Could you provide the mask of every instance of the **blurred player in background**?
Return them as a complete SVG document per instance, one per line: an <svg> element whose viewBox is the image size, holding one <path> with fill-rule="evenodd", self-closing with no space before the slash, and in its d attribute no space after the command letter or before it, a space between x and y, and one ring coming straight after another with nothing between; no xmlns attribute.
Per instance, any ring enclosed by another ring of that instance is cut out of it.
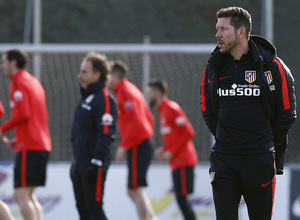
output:
<svg viewBox="0 0 300 220"><path fill-rule="evenodd" d="M11 80L10 89L10 105L12 113L12 117L2 124L0 134L1 137L9 130L14 128L16 137L9 141L9 147L16 151L14 174L14 196L21 209L24 220L40 220L43 218L42 213L42 208L34 193L36 187L45 185L46 173L46 168L50 152L52 149L50 134L48 126L48 115L46 101L46 97L44 89L38 80L31 75L25 68L27 61L27 57L24 51L18 50L9 50L2 55L2 63L1 67L4 74Z"/></svg>
<svg viewBox="0 0 300 220"><path fill-rule="evenodd" d="M5 112L1 101L0 102L0 118L2 118Z"/></svg>
<svg viewBox="0 0 300 220"><path fill-rule="evenodd" d="M126 77L128 72L128 68L126 64L121 61L116 61L112 66L112 70L108 80L108 86L115 92L118 106L119 113L118 120L119 128L122 140L116 154L116 161L120 161L124 160L126 151L129 172L128 181L128 193L135 204L138 212L139 218L142 220L148 220L156 218L150 202L145 193L143 188L147 185L146 177L148 168L152 158L154 149L152 139L154 132L154 118L146 103L143 95L137 87L128 81Z"/></svg>
<svg viewBox="0 0 300 220"><path fill-rule="evenodd" d="M73 150L74 158L71 169L71 175L77 208L81 220L106 220L107 218L103 209L103 202L104 188L106 177L111 160L111 147L115 137L117 118L117 107L114 99L109 93L105 83L107 75L110 70L110 66L105 55L100 54L93 52L89 52L82 62L78 76L81 86L81 98L78 104L73 121L71 138Z"/></svg>
<svg viewBox="0 0 300 220"><path fill-rule="evenodd" d="M9 208L4 202L0 200L0 220L12 220L14 219L12 214ZM0 118L2 118L5 112L1 101L0 102ZM3 140L6 142L6 140L4 139ZM4 136L2 137L4 138Z"/></svg>
<svg viewBox="0 0 300 220"><path fill-rule="evenodd" d="M210 173L217 219L238 219L238 210L242 194L247 205L250 220L270 220L273 210L275 187L275 173L282 174L287 144L287 135L296 117L296 108L294 84L294 80L288 67L277 57L275 47L267 40L259 36L250 36L252 25L251 16L245 9L238 7L221 8L217 13L216 36L218 45L209 60L201 84L201 109L205 122L216 140L211 152L211 164ZM274 161L277 166L275 170Z"/></svg>
<svg viewBox="0 0 300 220"><path fill-rule="evenodd" d="M154 79L150 81L148 91L148 98L150 105L155 107L159 112L159 118L160 132L164 141L164 146L156 150L155 155L159 160L169 161L172 169L172 176L177 202L181 210L183 215L186 220L195 220L196 218L194 213L187 199L187 195L193 192L194 180L194 167L197 163L197 154L192 139L195 135L195 131L189 121L182 109L176 102L172 101L167 98L168 86L167 82L164 80L156 80Z"/></svg>

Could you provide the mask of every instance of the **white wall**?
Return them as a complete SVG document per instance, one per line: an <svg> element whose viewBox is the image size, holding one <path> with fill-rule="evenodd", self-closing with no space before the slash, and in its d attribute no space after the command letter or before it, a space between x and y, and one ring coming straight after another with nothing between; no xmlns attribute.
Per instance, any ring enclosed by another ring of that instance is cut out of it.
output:
<svg viewBox="0 0 300 220"><path fill-rule="evenodd" d="M48 171L47 187L37 189L37 195L44 209L45 220L74 220L79 219L76 208L71 183L69 176L69 163L60 163L58 164L49 164ZM148 178L149 182L149 186L146 191L160 220L182 220L173 195L170 191L172 190L171 177L171 171L168 165L161 164L151 165ZM106 214L110 220L137 220L137 216L133 205L126 195L127 171L125 165L112 165L110 169L107 177L104 201ZM195 189L195 193L189 196L199 220L214 220L214 210L210 182L208 172L209 164L206 165L198 165L195 171L196 176ZM288 212L289 186L290 174L288 166L285 171L285 175L277 178L277 183L274 215L273 220L283 220L288 219ZM17 220L21 220L19 208L15 203L12 197L13 188L12 187L12 181L13 164L0 164L0 199L4 200L10 207ZM241 207L240 220L248 220L246 206L242 202Z"/></svg>

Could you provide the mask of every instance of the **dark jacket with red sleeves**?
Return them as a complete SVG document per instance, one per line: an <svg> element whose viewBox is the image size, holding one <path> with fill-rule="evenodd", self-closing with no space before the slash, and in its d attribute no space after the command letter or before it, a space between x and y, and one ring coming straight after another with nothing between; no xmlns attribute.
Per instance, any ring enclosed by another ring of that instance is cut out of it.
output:
<svg viewBox="0 0 300 220"><path fill-rule="evenodd" d="M259 36L250 36L249 45L256 68L258 85L259 84L262 103L266 114L271 124L274 144L278 146L282 145L286 149L286 141L287 135L296 117L296 105L294 83L293 77L288 67L277 57L275 47L267 40ZM217 91L218 87L221 63L224 56L217 47L210 57L202 79L200 92L202 113L206 124L213 135L215 136L216 134L218 118L218 98ZM273 79L270 85L264 72L271 70Z"/></svg>

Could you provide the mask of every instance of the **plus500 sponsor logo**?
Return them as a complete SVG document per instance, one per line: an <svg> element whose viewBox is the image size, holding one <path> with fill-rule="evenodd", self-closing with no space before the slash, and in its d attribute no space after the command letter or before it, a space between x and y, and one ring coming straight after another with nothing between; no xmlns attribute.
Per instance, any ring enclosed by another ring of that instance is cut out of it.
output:
<svg viewBox="0 0 300 220"><path fill-rule="evenodd" d="M249 85L249 88L248 85L239 85L233 84L232 87L232 89L223 89L219 88L217 91L217 93L218 95L223 97L224 96L260 96L260 91L259 86L252 85L254 86Z"/></svg>

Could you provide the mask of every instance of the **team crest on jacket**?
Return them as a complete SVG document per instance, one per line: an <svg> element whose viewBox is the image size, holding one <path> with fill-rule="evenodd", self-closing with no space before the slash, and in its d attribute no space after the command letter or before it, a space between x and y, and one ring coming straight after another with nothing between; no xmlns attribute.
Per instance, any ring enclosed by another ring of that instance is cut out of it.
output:
<svg viewBox="0 0 300 220"><path fill-rule="evenodd" d="M251 71L253 70L249 71L245 71L245 80L250 83L253 83L256 79L256 71Z"/></svg>
<svg viewBox="0 0 300 220"><path fill-rule="evenodd" d="M132 110L133 109L133 105L131 101L126 101L124 107L125 105L125 109L128 110Z"/></svg>
<svg viewBox="0 0 300 220"><path fill-rule="evenodd" d="M18 102L22 101L23 97L23 93L20 91L18 90L14 92L14 99L17 103Z"/></svg>
<svg viewBox="0 0 300 220"><path fill-rule="evenodd" d="M212 183L214 180L215 176L215 172L211 172L210 175L210 182Z"/></svg>
<svg viewBox="0 0 300 220"><path fill-rule="evenodd" d="M273 81L271 71L268 71L264 72L264 73L268 83L269 84Z"/></svg>
<svg viewBox="0 0 300 220"><path fill-rule="evenodd" d="M113 116L111 114L107 113L105 113L102 117L102 124L105 125L112 125L113 123Z"/></svg>

